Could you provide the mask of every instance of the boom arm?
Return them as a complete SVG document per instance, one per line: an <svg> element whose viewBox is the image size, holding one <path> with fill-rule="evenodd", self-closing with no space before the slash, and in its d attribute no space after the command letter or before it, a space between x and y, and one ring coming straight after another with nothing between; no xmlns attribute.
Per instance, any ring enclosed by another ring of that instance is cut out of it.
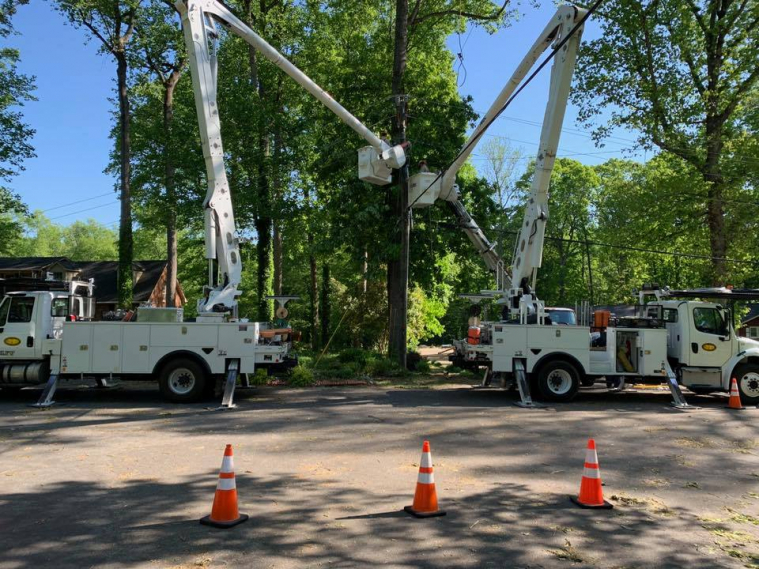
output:
<svg viewBox="0 0 759 569"><path fill-rule="evenodd" d="M180 0L175 4L181 16L185 42L190 58L190 67L208 180L208 191L204 202L206 257L209 261L209 285L206 298L199 300L199 313L236 310L241 274L239 243L224 162L217 102L217 69L216 42L218 38L217 22L222 24L253 47L271 62L280 68L367 141L370 146L359 150L359 177L363 180L382 185L390 183L392 170L402 167L405 162L404 148L400 145L392 147L382 140L287 59L239 19L219 0ZM223 282L218 283L213 261L218 260L218 268Z"/></svg>
<svg viewBox="0 0 759 569"><path fill-rule="evenodd" d="M481 139L484 133L542 54L552 45L560 43L587 12L571 6L561 6L551 19L471 135L450 167L440 175L421 173L411 177L409 201L416 207L430 206L438 198L448 201L460 224L483 257L490 270L495 272L499 290L505 294L508 289L509 304L513 310L519 309L519 298L525 295L530 302L536 272L542 262L545 226L548 215L548 188L557 150L582 30L578 28L556 55L552 67L549 99L546 107L535 171L524 219L511 266L511 278L503 268L503 262L495 252L487 239L460 202L455 182L457 174Z"/></svg>

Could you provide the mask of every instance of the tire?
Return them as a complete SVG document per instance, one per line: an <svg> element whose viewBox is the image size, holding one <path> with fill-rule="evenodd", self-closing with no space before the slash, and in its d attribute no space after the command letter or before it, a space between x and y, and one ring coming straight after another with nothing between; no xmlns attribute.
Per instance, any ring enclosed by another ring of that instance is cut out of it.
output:
<svg viewBox="0 0 759 569"><path fill-rule="evenodd" d="M162 395L166 400L177 403L186 403L198 401L205 395L208 381L205 371L196 361L188 358L177 358L171 360L162 367L159 377L159 387Z"/></svg>
<svg viewBox="0 0 759 569"><path fill-rule="evenodd" d="M745 363L736 366L731 376L736 378L742 403L745 405L755 405L759 404L759 365L752 363Z"/></svg>
<svg viewBox="0 0 759 569"><path fill-rule="evenodd" d="M547 363L540 368L537 378L538 388L543 399L550 401L565 402L572 400L576 395L579 389L580 383L580 375L574 366L565 361L558 360Z"/></svg>

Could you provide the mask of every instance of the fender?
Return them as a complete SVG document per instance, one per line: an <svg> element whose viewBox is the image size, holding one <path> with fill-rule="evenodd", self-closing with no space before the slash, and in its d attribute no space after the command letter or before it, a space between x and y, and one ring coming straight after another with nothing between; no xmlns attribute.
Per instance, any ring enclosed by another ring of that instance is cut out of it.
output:
<svg viewBox="0 0 759 569"><path fill-rule="evenodd" d="M759 361L759 347L752 347L741 351L731 357L725 364L722 369L722 385L725 390L729 392L733 369L740 363L745 363L750 358L755 358Z"/></svg>

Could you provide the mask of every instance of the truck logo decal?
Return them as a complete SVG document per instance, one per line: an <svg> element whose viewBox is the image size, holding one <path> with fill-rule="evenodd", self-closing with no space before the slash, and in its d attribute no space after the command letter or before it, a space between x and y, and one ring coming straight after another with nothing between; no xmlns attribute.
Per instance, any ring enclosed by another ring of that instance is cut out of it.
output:
<svg viewBox="0 0 759 569"><path fill-rule="evenodd" d="M22 341L18 338L14 337L7 337L9 338L5 338L4 343L9 346L18 346L21 342Z"/></svg>
<svg viewBox="0 0 759 569"><path fill-rule="evenodd" d="M13 356L15 352L14 350L0 350L0 356Z"/></svg>
<svg viewBox="0 0 759 569"><path fill-rule="evenodd" d="M716 345L711 343L704 343L703 345L702 343L702 348L706 351L710 352L716 350Z"/></svg>

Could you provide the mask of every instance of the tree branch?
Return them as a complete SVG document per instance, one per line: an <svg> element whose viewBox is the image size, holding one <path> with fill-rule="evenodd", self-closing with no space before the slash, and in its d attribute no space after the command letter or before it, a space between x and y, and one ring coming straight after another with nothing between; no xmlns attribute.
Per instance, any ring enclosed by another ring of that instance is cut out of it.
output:
<svg viewBox="0 0 759 569"><path fill-rule="evenodd" d="M742 97L753 85L759 77L759 67L755 67L751 74L740 84L733 95L725 108L718 116L721 122L725 122L730 116L740 102Z"/></svg>
<svg viewBox="0 0 759 569"><path fill-rule="evenodd" d="M92 22L87 19L84 13L80 13L80 19L81 23L100 41L101 41L106 48L109 52L114 53L114 50L112 45L97 29Z"/></svg>
<svg viewBox="0 0 759 569"><path fill-rule="evenodd" d="M691 77L698 92L703 96L705 91L705 87L702 78L699 76L697 67L691 53L686 46L681 45L680 50L689 69ZM671 37L675 38L675 33L670 20L667 20L663 23L669 32Z"/></svg>
<svg viewBox="0 0 759 569"><path fill-rule="evenodd" d="M471 20L482 21L493 21L499 19L503 13L510 0L505 0L500 9L488 15L462 11L454 8L433 12L419 16L409 24L415 26L431 18L439 18L452 15L456 15L465 17Z"/></svg>
<svg viewBox="0 0 759 569"><path fill-rule="evenodd" d="M415 22L419 12L422 2L422 0L416 0L416 2L410 16L408 20L408 25L410 26L414 25L414 21Z"/></svg>
<svg viewBox="0 0 759 569"><path fill-rule="evenodd" d="M708 35L709 33L702 15L698 7L693 0L686 0L686 1L698 24L704 34Z"/></svg>

